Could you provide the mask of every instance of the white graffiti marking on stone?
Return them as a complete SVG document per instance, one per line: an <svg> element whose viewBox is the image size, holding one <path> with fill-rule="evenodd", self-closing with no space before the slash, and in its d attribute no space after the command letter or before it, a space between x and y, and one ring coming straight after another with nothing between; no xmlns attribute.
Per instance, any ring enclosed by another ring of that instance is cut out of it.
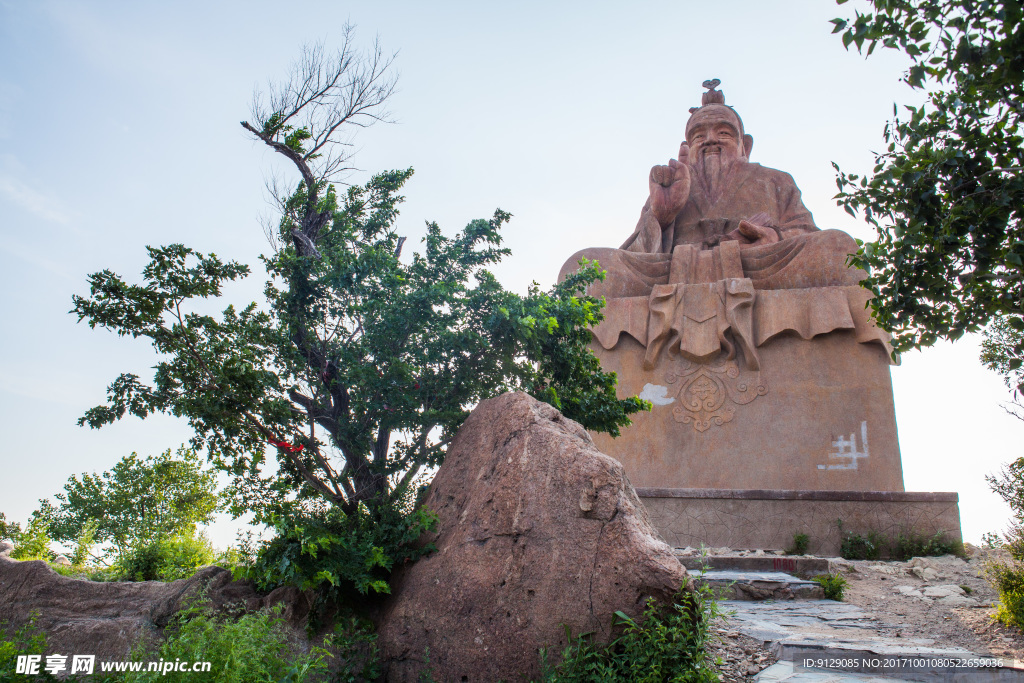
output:
<svg viewBox="0 0 1024 683"><path fill-rule="evenodd" d="M867 422L862 420L860 430L860 444L859 449L855 432L851 433L848 439L841 435L832 443L833 451L828 454L828 459L841 461L833 464L820 464L816 466L820 470L857 470L860 459L869 457L869 452L867 434Z"/></svg>
<svg viewBox="0 0 1024 683"><path fill-rule="evenodd" d="M653 405L667 405L674 402L676 398L667 396L668 391L668 387L647 383L638 397L644 400L650 401Z"/></svg>

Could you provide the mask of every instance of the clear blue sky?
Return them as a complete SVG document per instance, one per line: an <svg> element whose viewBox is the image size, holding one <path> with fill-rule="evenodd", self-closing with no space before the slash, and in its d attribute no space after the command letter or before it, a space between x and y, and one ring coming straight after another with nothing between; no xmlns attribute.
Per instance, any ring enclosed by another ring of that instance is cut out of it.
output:
<svg viewBox="0 0 1024 683"><path fill-rule="evenodd" d="M72 473L107 469L129 452L154 453L188 440L188 426L171 418L131 419L95 432L74 424L86 409L103 401L105 386L122 371L148 377L155 358L146 344L79 326L68 312L72 294L87 292L86 274L107 268L133 279L146 262L144 246L179 242L253 265L267 248L258 219L271 211L264 198L264 177L290 171L251 141L241 128L255 86L283 75L303 43L321 40L332 47L346 21L355 24L365 45L377 34L402 75L391 108L398 123L368 129L358 140L356 182L377 169L415 167L398 229L416 242L427 219L453 231L499 207L515 215L504 235L514 254L495 271L506 286L523 291L532 279L549 286L565 258L584 246L616 246L631 232L645 198L647 170L676 153L689 107L699 104L702 80L716 76L755 139L753 160L792 173L820 227L841 228L865 240L872 233L835 207L833 161L850 170L868 170L894 103L921 99L898 82L904 63L898 53L880 53L867 60L844 51L827 20L851 9L816 0L767 2L431 2L133 2L0 0L0 314L0 511L23 522L40 498L54 495ZM892 376L907 490L959 491L965 538L1004 528L1008 511L988 489L983 477L1021 454L1022 425L999 408L1009 395L997 376L979 367L977 339L906 355ZM258 275L226 292L235 304L258 299L263 282ZM221 523L212 534L221 546L232 538L231 524Z"/></svg>

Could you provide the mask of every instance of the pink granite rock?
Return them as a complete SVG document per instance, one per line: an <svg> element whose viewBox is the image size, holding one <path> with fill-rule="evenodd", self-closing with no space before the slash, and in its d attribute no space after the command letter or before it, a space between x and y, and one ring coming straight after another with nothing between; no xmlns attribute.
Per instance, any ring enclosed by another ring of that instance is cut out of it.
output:
<svg viewBox="0 0 1024 683"><path fill-rule="evenodd" d="M688 579L686 571L655 532L620 463L597 451L587 431L551 407L519 392L481 402L461 428L431 486L425 504L440 516L438 530L432 537L438 551L395 574L392 597L380 614L378 640L391 681L414 681L428 666L438 681L516 680L539 673L539 648L547 646L556 658L565 644L564 623L574 635L592 631L596 640L609 640L615 610L640 615L649 596L668 601Z"/></svg>
<svg viewBox="0 0 1024 683"><path fill-rule="evenodd" d="M280 588L265 597L259 596L249 582L233 581L230 571L214 566L204 568L191 578L168 583L155 581L141 582L96 582L65 577L56 573L43 561L16 561L0 555L0 604L3 608L0 620L16 628L27 622L33 613L37 614L36 627L47 635L48 653L97 655L97 660L126 660L134 646L142 639L155 640L176 613L202 595L211 609L253 611L283 602L282 616L294 627L300 627L308 612L308 602L296 588Z"/></svg>

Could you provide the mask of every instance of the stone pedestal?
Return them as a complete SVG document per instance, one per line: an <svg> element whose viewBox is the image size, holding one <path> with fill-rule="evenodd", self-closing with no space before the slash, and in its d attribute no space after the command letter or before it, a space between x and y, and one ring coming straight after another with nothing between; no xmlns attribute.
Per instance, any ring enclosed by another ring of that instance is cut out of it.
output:
<svg viewBox="0 0 1024 683"><path fill-rule="evenodd" d="M614 439L605 434L593 435L598 448L622 462L636 487L900 492L904 491L887 351L881 343L859 343L855 330L838 330L805 339L794 333L777 335L758 349L760 370L749 370L741 358L697 363L663 351L651 369L644 369L645 346L624 333L610 351L595 343L594 348L605 370L617 372L619 396L638 395L655 403L652 412L635 415L633 424Z"/></svg>
<svg viewBox="0 0 1024 683"><path fill-rule="evenodd" d="M926 539L942 533L948 541L961 541L958 495L954 493L934 493L867 491L747 490L642 488L638 486L637 491L649 513L652 522L667 543L675 547L728 547L734 549L784 550L790 547L796 534L805 533L809 538L809 553L824 556L838 556L844 532L866 535L873 532L889 542L900 536L915 535ZM842 520L843 532L839 528L837 520Z"/></svg>

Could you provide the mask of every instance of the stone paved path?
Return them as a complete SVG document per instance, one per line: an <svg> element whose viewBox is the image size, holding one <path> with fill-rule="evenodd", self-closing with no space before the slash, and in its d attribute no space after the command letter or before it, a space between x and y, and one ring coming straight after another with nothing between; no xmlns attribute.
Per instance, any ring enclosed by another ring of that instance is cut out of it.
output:
<svg viewBox="0 0 1024 683"><path fill-rule="evenodd" d="M771 644L771 651L780 659L779 663L761 672L755 680L760 683L854 683L911 681L931 683L945 682L1000 683L1024 680L1024 671L1009 667L965 668L964 664L982 659L970 651L954 647L935 647L935 641L928 639L894 638L883 635L883 631L891 631L894 625L882 623L861 608L851 604L824 600L753 601L747 600L727 600L719 603L723 611L729 614L729 626L739 632ZM817 666L823 662L831 662L823 668L809 669L804 665Z"/></svg>

